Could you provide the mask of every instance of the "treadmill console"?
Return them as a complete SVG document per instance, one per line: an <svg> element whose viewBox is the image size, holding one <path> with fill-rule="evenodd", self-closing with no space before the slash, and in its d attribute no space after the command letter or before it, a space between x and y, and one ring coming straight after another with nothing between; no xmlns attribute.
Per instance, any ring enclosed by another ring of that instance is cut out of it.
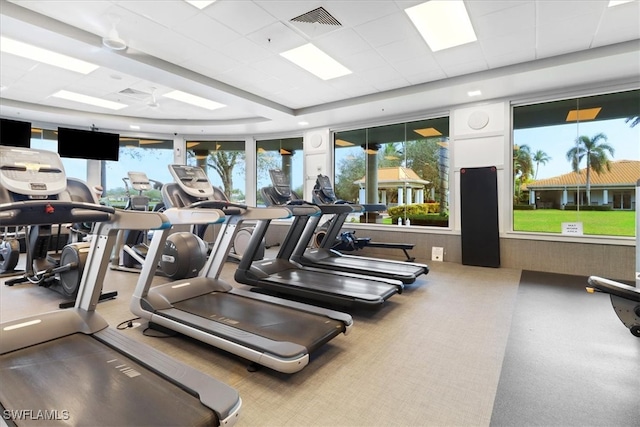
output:
<svg viewBox="0 0 640 427"><path fill-rule="evenodd" d="M67 182L64 167L57 153L45 150L0 146L0 185L10 191L25 196L30 199L45 199L49 196L59 194L67 188Z"/></svg>
<svg viewBox="0 0 640 427"><path fill-rule="evenodd" d="M214 190L205 172L200 167L183 165L171 164L169 167L170 172L176 183L178 183L181 189L191 196L195 197L208 199L214 197Z"/></svg>
<svg viewBox="0 0 640 427"><path fill-rule="evenodd" d="M317 177L316 184L317 188L322 194L323 198L322 198L325 203L334 203L337 199L330 180L328 176L320 174Z"/></svg>
<svg viewBox="0 0 640 427"><path fill-rule="evenodd" d="M132 188L138 191L145 191L151 189L151 184L147 176L144 172L133 172L128 172L128 177Z"/></svg>
<svg viewBox="0 0 640 427"><path fill-rule="evenodd" d="M278 195L284 199L288 199L292 197L291 187L286 178L285 174L282 170L278 169L270 169L269 171L272 183L275 190Z"/></svg>

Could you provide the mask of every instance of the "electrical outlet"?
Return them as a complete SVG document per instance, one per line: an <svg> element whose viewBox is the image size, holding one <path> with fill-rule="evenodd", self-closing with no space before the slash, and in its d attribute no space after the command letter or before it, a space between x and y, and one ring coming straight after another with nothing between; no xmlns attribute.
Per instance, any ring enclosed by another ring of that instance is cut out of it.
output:
<svg viewBox="0 0 640 427"><path fill-rule="evenodd" d="M444 248L442 247L432 247L432 261L443 261L444 253Z"/></svg>

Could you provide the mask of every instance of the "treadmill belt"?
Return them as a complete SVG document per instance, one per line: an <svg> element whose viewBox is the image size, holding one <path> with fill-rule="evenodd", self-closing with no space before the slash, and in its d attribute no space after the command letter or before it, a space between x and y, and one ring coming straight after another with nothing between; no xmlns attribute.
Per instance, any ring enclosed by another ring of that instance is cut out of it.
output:
<svg viewBox="0 0 640 427"><path fill-rule="evenodd" d="M276 341L296 343L304 347L310 352L341 333L345 330L344 324L340 321L283 306L228 293L213 293L204 295L172 304L177 309L257 335Z"/></svg>
<svg viewBox="0 0 640 427"><path fill-rule="evenodd" d="M272 283L290 286L293 288L299 288L311 290L318 293L330 294L349 297L355 299L374 302L381 299L385 300L397 293L398 289L395 285L391 285L383 282L368 281L357 278L352 278L345 276L340 276L299 269L290 269L273 274L262 280Z"/></svg>
<svg viewBox="0 0 640 427"><path fill-rule="evenodd" d="M0 400L5 418L9 413L18 425L35 426L76 425L99 426L155 426L218 425L218 420L215 413L201 404L199 399L88 335L75 334L0 356Z"/></svg>

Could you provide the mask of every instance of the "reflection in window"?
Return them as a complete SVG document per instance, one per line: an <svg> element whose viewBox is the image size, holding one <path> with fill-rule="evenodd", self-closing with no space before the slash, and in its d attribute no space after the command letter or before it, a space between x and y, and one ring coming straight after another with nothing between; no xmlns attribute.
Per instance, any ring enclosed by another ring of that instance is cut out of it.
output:
<svg viewBox="0 0 640 427"><path fill-rule="evenodd" d="M132 189L128 180L128 172L142 172L146 174L148 179L163 183L173 182L167 166L173 162L173 140L144 139L121 136L120 140L119 161L102 161L102 184L105 191L100 202L117 207L125 207L129 194L134 195L139 193ZM142 194L149 197L149 203L151 210L162 201L160 189L152 189Z"/></svg>
<svg viewBox="0 0 640 427"><path fill-rule="evenodd" d="M339 132L334 134L335 164L335 190L338 198L352 202L373 204L378 203L388 206L386 211L366 215L360 218L361 221L390 224L405 223L409 220L414 225L448 226L448 188L449 162L448 149L449 121L448 116L411 122Z"/></svg>
<svg viewBox="0 0 640 427"><path fill-rule="evenodd" d="M58 145L57 140L57 132L53 130L42 129L36 128L32 128L30 147L33 148L57 152ZM87 161L82 159L72 158L65 158L61 158L67 176L79 179L86 182L87 178Z"/></svg>
<svg viewBox="0 0 640 427"><path fill-rule="evenodd" d="M244 202L246 186L245 178L246 174L245 165L245 148L244 141L187 141L187 164L191 166L198 166L205 170L212 184L223 190L229 200L236 202Z"/></svg>
<svg viewBox="0 0 640 427"><path fill-rule="evenodd" d="M303 137L296 137L294 138L288 138L265 140L260 140L256 142L257 176L257 201L258 205L264 205L260 189L264 187L272 185L269 173L269 169L281 169L289 180L292 189L298 196L303 197Z"/></svg>
<svg viewBox="0 0 640 427"><path fill-rule="evenodd" d="M513 230L570 234L575 233L576 227L567 228L567 224L578 224L578 234L621 236L635 236L634 212L636 208L635 187L640 175L640 129L638 125L640 114L640 90L615 93L513 107L513 203L514 209Z"/></svg>

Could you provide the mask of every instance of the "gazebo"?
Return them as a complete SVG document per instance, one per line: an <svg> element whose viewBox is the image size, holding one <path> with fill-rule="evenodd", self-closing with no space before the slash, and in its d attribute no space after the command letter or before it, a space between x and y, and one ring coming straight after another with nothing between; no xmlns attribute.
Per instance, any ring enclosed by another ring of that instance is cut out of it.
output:
<svg viewBox="0 0 640 427"><path fill-rule="evenodd" d="M420 178L413 169L402 167L389 167L387 168L380 168L377 170L378 174L377 180L380 193L380 203L387 205L387 190L396 189L398 193L398 205L417 203L424 203L425 186L432 182ZM371 202L366 200L365 186L366 184L366 176L354 182L359 186L359 199L360 203Z"/></svg>

